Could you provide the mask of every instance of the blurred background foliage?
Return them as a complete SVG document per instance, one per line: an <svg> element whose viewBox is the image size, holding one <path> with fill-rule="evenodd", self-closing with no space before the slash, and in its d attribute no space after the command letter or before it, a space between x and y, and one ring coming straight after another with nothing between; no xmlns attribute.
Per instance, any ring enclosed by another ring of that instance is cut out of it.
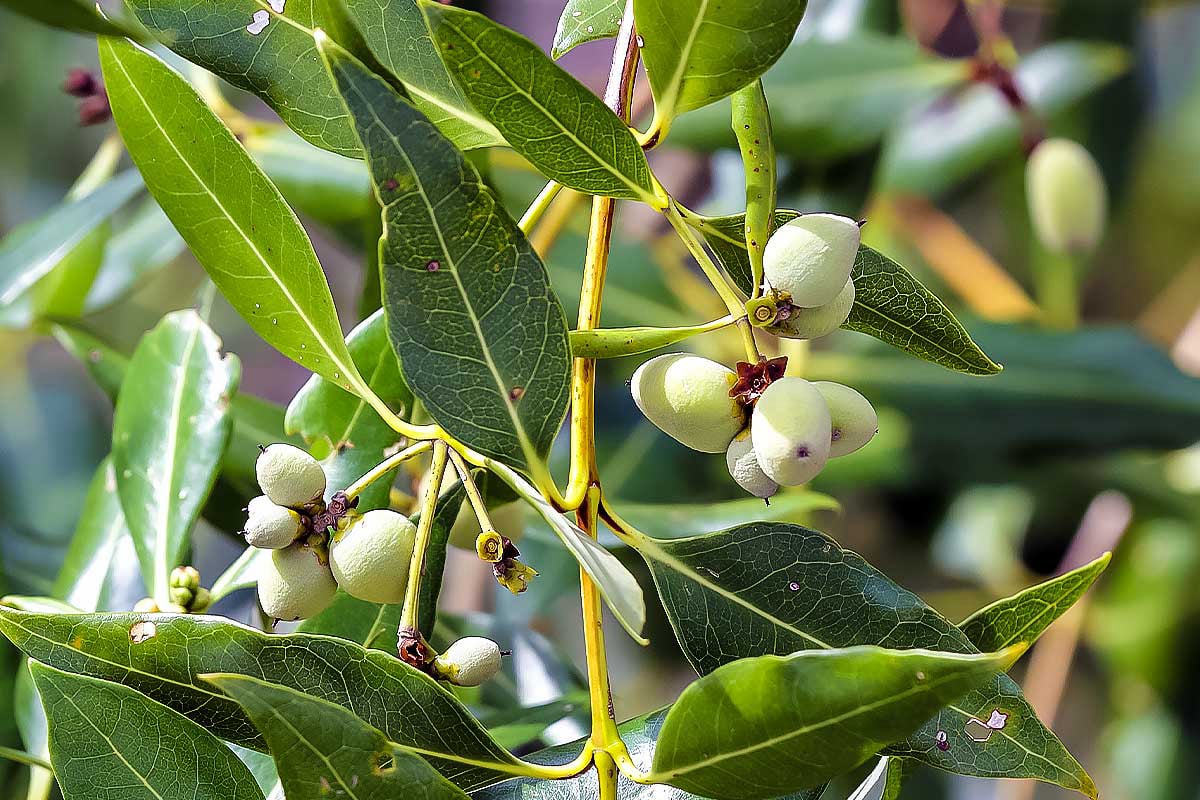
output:
<svg viewBox="0 0 1200 800"><path fill-rule="evenodd" d="M881 435L859 454L830 464L814 487L837 498L837 512L780 496L765 513L822 528L955 620L1001 595L1115 548L1113 564L1085 605L1054 627L1015 673L1033 703L1114 800L1200 797L1200 705L1191 679L1200 663L1200 223L1200 3L1115 0L1009 0L993 26L958 0L813 0L796 42L765 80L781 159L780 206L864 216L866 241L907 266L959 313L985 350L1007 369L992 379L962 376L909 358L857 334L840 332L793 356L809 374L859 387L881 410ZM67 556L89 482L110 444L111 407L103 375L167 311L196 304L207 282L159 211L143 194L83 233L47 276L0 308L0 593L51 594ZM505 745L528 750L582 734L577 571L550 535L530 523L521 550L543 576L520 599L507 596L467 559L449 560L441 635L485 630L515 652L503 679L467 696ZM0 229L9 248L44 225L79 225L51 215L113 128L77 126L75 101L60 90L68 68L96 66L94 41L42 28L0 10ZM1014 47L1016 81L1046 132L1079 140L1097 157L1109 187L1112 209L1105 241L1079 277L1078 326L1040 312L1047 278L1063 268L1032 239L1025 203L1023 125L993 87L970 81L981 35L988 46ZM764 514L760 503L739 498L721 459L688 452L641 419L624 386L639 359L604 362L598 405L602 472L632 519L653 533L684 535ZM372 307L373 284L364 285L378 223L361 165L314 149L280 128L245 141L300 213L323 261L347 329ZM603 318L606 325L693 323L722 314L678 244L653 214L627 208L620 216ZM729 127L726 102L684 116L651 161L666 186L690 205L712 213L734 213L744 205L741 165ZM660 609L651 609L648 650L612 636L615 703L622 718L664 705L692 678ZM263 345L218 296L209 312L212 325L244 363L242 392L285 406L308 375ZM243 486L220 484L197 536L193 561L209 582L237 556ZM563 229L547 258L552 277L572 317L584 243L586 208L568 194L551 208L549 220ZM541 180L509 151L472 155L515 216L541 188ZM1033 787L917 772L905 797L1031 798ZM32 733L15 652L0 644L0 746ZM549 48L562 0L471 3ZM126 609L144 593L132 555L117 553L95 578L101 608ZM562 58L564 66L595 88L606 76L610 43L585 43ZM0 799L26 797L26 770L0 761ZM691 341L708 356L735 361L737 340L726 332ZM223 600L217 611L248 620L256 613L250 592ZM252 98L227 90L240 108L270 120ZM1053 787L1039 787L1039 797L1067 796Z"/></svg>

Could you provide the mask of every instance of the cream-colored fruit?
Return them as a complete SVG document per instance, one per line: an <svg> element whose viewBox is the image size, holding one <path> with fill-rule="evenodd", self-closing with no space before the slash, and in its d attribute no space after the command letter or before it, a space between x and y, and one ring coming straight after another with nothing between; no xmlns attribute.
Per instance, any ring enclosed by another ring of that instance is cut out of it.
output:
<svg viewBox="0 0 1200 800"><path fill-rule="evenodd" d="M840 293L830 302L824 305L812 308L793 307L788 317L779 321L768 328L769 332L781 337L801 339L816 339L827 335L837 330L848 318L855 300L855 287L852 279L848 279Z"/></svg>
<svg viewBox="0 0 1200 800"><path fill-rule="evenodd" d="M386 509L367 511L335 537L330 546L330 566L339 586L354 598L376 603L398 603L403 600L415 543L416 528L407 517Z"/></svg>
<svg viewBox="0 0 1200 800"><path fill-rule="evenodd" d="M326 476L319 462L304 450L285 443L268 445L256 461L256 473L259 484L265 495L278 505L295 508L300 508L322 497L326 487Z"/></svg>
<svg viewBox="0 0 1200 800"><path fill-rule="evenodd" d="M269 497L262 495L252 499L247 506L248 518L243 533L247 543L252 546L264 549L279 549L292 544L303 530L303 526L300 515L294 510L275 504Z"/></svg>
<svg viewBox="0 0 1200 800"><path fill-rule="evenodd" d="M735 482L753 496L766 499L774 495L780 486L763 472L754 451L749 427L731 441L726 453L727 467Z"/></svg>
<svg viewBox="0 0 1200 800"><path fill-rule="evenodd" d="M729 396L729 390L736 381L735 373L723 365L702 357L686 353L674 353L656 357L642 364L634 374L631 383L631 391L636 404L650 421L674 439L695 450L711 453L723 452L745 424L745 412L736 399Z"/></svg>
<svg viewBox="0 0 1200 800"><path fill-rule="evenodd" d="M1088 151L1076 142L1059 137L1042 141L1029 157L1026 170L1026 190L1032 223L1039 241L1050 251L1062 254L1087 254L1096 248L1102 236L1107 212L1107 193L1103 177L1096 163Z"/></svg>
<svg viewBox="0 0 1200 800"><path fill-rule="evenodd" d="M524 504L520 501L513 501L489 510L489 515L495 530L514 542L520 541L524 530ZM449 545L474 552L476 548L476 540L481 531L479 522L469 502L464 499L449 535Z"/></svg>
<svg viewBox="0 0 1200 800"><path fill-rule="evenodd" d="M752 443L760 466L766 475L781 485L794 486L808 482L821 471L829 455L831 436L831 422L828 408L822 395L811 383L799 377L785 377L770 383L756 403L751 420Z"/></svg>
<svg viewBox="0 0 1200 800"><path fill-rule="evenodd" d="M833 301L844 288L853 267L861 239L860 228L856 220L833 214L804 214L787 223L772 234L764 250L764 275L768 286L791 295L793 305L809 308L822 306Z"/></svg>
<svg viewBox="0 0 1200 800"><path fill-rule="evenodd" d="M825 399L831 417L831 436L830 457L840 457L854 452L868 443L878 433L878 417L872 405L862 394L850 387L835 382L820 381L812 383Z"/></svg>
<svg viewBox="0 0 1200 800"><path fill-rule="evenodd" d="M336 593L337 585L328 565L322 563L316 550L300 544L294 544L286 548L272 551L269 558L261 559L258 574L258 599L267 616L279 620L290 621L309 618L318 614L328 606Z"/></svg>
<svg viewBox="0 0 1200 800"><path fill-rule="evenodd" d="M492 640L481 637L465 637L454 642L441 654L436 657L434 663L434 671L439 675L455 685L469 687L479 686L496 675L501 667L502 656L499 646Z"/></svg>

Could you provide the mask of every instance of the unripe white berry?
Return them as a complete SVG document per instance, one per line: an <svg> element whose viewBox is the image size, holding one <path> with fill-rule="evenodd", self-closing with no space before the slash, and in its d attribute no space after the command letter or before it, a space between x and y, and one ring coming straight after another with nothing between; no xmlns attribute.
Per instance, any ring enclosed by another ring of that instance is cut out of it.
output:
<svg viewBox="0 0 1200 800"><path fill-rule="evenodd" d="M489 516L495 530L515 543L521 539L525 526L524 512L525 504L521 501L513 501L489 510ZM469 502L464 499L450 533L448 542L451 546L474 552L476 548L476 540L481 531L479 521Z"/></svg>
<svg viewBox="0 0 1200 800"><path fill-rule="evenodd" d="M831 421L831 436L830 457L840 457L854 452L868 443L878 431L878 417L872 405L861 393L850 387L835 382L819 381L812 384L824 398L829 409Z"/></svg>
<svg viewBox="0 0 1200 800"><path fill-rule="evenodd" d="M322 497L326 488L326 476L319 462L304 450L285 443L278 443L267 446L256 461L256 473L259 484L265 495L278 505L294 508L303 507Z"/></svg>
<svg viewBox="0 0 1200 800"><path fill-rule="evenodd" d="M334 598L337 586L329 567L321 561L320 554L314 549L298 543L282 549L272 551L269 558L261 559L258 577L258 597L264 612L271 618L288 621L310 618L324 610Z"/></svg>
<svg viewBox="0 0 1200 800"><path fill-rule="evenodd" d="M804 307L819 307L831 302L843 289L850 275L860 243L860 228L855 220L834 214L821 213L802 215L782 226L772 234L764 250L764 277L771 288L791 294L793 305Z"/></svg>
<svg viewBox="0 0 1200 800"><path fill-rule="evenodd" d="M1107 193L1102 174L1089 152L1075 141L1059 138L1043 140L1029 157L1026 170L1026 185L1029 208L1034 230L1040 242L1050 251L1062 254L1087 254L1096 248L1102 235L1107 212Z"/></svg>
<svg viewBox="0 0 1200 800"><path fill-rule="evenodd" d="M808 482L820 472L828 458L831 439L831 422L828 408L822 395L811 383L799 377L785 377L771 383L756 402L751 422L752 443L760 466L765 474L780 485L793 486Z"/></svg>
<svg viewBox="0 0 1200 800"><path fill-rule="evenodd" d="M723 452L733 438L745 425L745 412L736 399L729 396L729 390L736 381L736 374L725 366L705 358L686 353L660 355L644 363L635 372L631 382L631 391L636 404L650 422L684 445L701 452L716 453Z"/></svg>
<svg viewBox="0 0 1200 800"><path fill-rule="evenodd" d="M849 316L855 300L855 287L852 279L848 279L843 288L832 301L824 305L811 308L793 307L789 315L768 328L772 334L788 338L805 339L813 339L823 337L837 330Z"/></svg>
<svg viewBox="0 0 1200 800"><path fill-rule="evenodd" d="M261 549L278 549L286 547L294 542L304 528L300 515L294 510L274 504L266 495L253 498L247 506L248 517L243 534L248 544Z"/></svg>
<svg viewBox="0 0 1200 800"><path fill-rule="evenodd" d="M496 675L500 671L502 656L499 646L492 640L481 637L465 637L454 642L442 653L434 659L434 672L455 685L467 687L479 686Z"/></svg>
<svg viewBox="0 0 1200 800"><path fill-rule="evenodd" d="M353 521L333 538L330 547L330 566L339 586L354 598L376 603L398 603L403 600L408 580L409 566L413 556L416 528L407 517L386 509L370 510Z"/></svg>
<svg viewBox="0 0 1200 800"><path fill-rule="evenodd" d="M732 477L737 484L755 497L768 498L774 495L780 486L763 472L754 451L749 427L731 441L726 453L727 466Z"/></svg>

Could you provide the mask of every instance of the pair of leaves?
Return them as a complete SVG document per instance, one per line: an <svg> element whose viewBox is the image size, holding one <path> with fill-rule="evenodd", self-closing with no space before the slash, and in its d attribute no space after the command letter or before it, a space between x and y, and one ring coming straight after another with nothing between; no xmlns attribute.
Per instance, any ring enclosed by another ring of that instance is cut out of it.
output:
<svg viewBox="0 0 1200 800"><path fill-rule="evenodd" d="M159 603L168 601L168 579L170 570L184 561L189 547L190 533L215 480L220 460L229 440L232 424L229 408L240 377L240 364L233 355L220 356L220 341L194 310L171 313L143 337L128 366L114 413L112 461L118 495L145 577Z"/></svg>
<svg viewBox="0 0 1200 800"><path fill-rule="evenodd" d="M976 653L980 649L961 630L857 556L822 534L795 525L760 523L687 539L643 542L641 549L685 655L702 676L735 659L771 654L784 655L802 650L870 645L900 649L917 648L956 653ZM1095 788L1083 769L1037 718L1013 681L999 672L986 685L972 691L928 720L916 733L888 750L956 773L996 777L1036 777L1094 796ZM994 709L1010 715L1007 725L982 746L973 742L964 730L971 718L987 720ZM1057 585L1068 606L1091 580ZM1054 617L1046 614L1023 632L1030 643ZM939 730L946 735L947 751L934 746ZM1002 646L998 641L984 641L989 648ZM1022 606L1035 601L1025 596Z"/></svg>
<svg viewBox="0 0 1200 800"><path fill-rule="evenodd" d="M1001 369L972 339L970 335L944 303L899 264L866 245L861 245L852 272L856 293L855 302L844 328L868 334L910 354L953 370L975 375L997 374ZM753 287L753 278L744 238L745 214L704 219L699 225L707 243L738 286L748 294ZM774 220L778 227L799 216L794 210L776 210Z"/></svg>

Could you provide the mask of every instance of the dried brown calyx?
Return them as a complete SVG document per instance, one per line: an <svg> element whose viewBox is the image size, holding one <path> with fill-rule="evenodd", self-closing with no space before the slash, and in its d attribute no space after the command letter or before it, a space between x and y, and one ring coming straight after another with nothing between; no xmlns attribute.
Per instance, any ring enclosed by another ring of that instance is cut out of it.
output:
<svg viewBox="0 0 1200 800"><path fill-rule="evenodd" d="M738 378L729 391L729 396L738 399L739 403L746 407L752 407L770 384L784 376L788 358L784 356L772 359L762 359L756 364L745 362L738 362L735 366Z"/></svg>

